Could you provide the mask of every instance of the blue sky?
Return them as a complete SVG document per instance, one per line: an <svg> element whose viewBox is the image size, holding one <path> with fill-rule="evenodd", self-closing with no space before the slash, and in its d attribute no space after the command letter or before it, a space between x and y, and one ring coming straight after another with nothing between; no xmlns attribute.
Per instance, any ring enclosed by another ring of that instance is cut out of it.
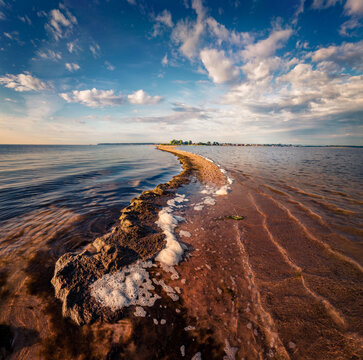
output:
<svg viewBox="0 0 363 360"><path fill-rule="evenodd" d="M100 142L141 142L168 141L173 138L197 141L221 141L225 142L362 145L363 111L363 0L233 0L228 1L176 0L140 0L36 1L0 0L0 144L94 144Z"/></svg>

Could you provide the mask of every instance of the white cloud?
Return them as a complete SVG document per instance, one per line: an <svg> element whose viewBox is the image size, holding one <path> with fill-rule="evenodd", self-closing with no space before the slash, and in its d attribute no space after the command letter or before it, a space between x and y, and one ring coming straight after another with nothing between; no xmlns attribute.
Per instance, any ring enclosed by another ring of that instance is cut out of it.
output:
<svg viewBox="0 0 363 360"><path fill-rule="evenodd" d="M127 0L128 3L132 5L136 5L136 0Z"/></svg>
<svg viewBox="0 0 363 360"><path fill-rule="evenodd" d="M62 7L63 12L59 9L54 9L50 11L49 16L49 22L45 26L46 29L51 32L56 40L58 40L66 36L72 29L75 24L77 24L77 20L75 16L73 16L63 5Z"/></svg>
<svg viewBox="0 0 363 360"><path fill-rule="evenodd" d="M269 76L272 76L272 73L284 65L281 59L277 57L272 57L265 59L255 59L249 62L242 66L242 70L245 74L249 80L260 80Z"/></svg>
<svg viewBox="0 0 363 360"><path fill-rule="evenodd" d="M5 85L5 87L14 89L14 90L19 92L30 91L38 91L45 90L49 87L38 78L34 77L28 73L14 75L8 74L4 77L0 77L0 83Z"/></svg>
<svg viewBox="0 0 363 360"><path fill-rule="evenodd" d="M11 41L13 39L12 35L9 33L5 32L3 33L5 37L9 38Z"/></svg>
<svg viewBox="0 0 363 360"><path fill-rule="evenodd" d="M232 81L238 79L239 75L239 71L237 67L234 66L232 61L227 58L223 50L219 51L215 49L205 49L200 52L200 58L208 72L214 83L223 83Z"/></svg>
<svg viewBox="0 0 363 360"><path fill-rule="evenodd" d="M311 64L299 63L288 72L278 77L267 77L257 80L245 81L234 87L223 97L223 103L232 105L234 109L233 114L242 114L245 119L257 120L259 125L256 130L261 131L263 122L265 127L279 129L287 131L289 127L283 124L289 121L299 127L304 126L308 123L315 129L320 127L319 122L323 122L323 119L343 118L350 118L359 119L363 110L363 94L361 90L363 85L363 76L333 76L321 70L314 70Z"/></svg>
<svg viewBox="0 0 363 360"><path fill-rule="evenodd" d="M70 72L76 71L80 69L80 66L78 64L74 63L66 63L65 66L67 69L67 70L72 71Z"/></svg>
<svg viewBox="0 0 363 360"><path fill-rule="evenodd" d="M180 44L180 52L185 56L190 59L194 58L198 53L198 47L200 43L200 39L205 30L206 25L205 20L206 11L203 6L201 0L192 0L192 7L195 11L197 15L197 18L195 22L188 20L180 20L175 27L172 33L172 38L175 43Z"/></svg>
<svg viewBox="0 0 363 360"><path fill-rule="evenodd" d="M362 25L358 20L354 19L349 19L351 20L348 20L342 24L339 30L339 34L343 36L353 36L354 34L354 32L352 30L360 28Z"/></svg>
<svg viewBox="0 0 363 360"><path fill-rule="evenodd" d="M95 58L99 56L100 52L100 46L96 43L94 42L92 46L91 44L89 48Z"/></svg>
<svg viewBox="0 0 363 360"><path fill-rule="evenodd" d="M345 5L345 9L348 14L351 15L362 15L363 13L363 0L347 0Z"/></svg>
<svg viewBox="0 0 363 360"><path fill-rule="evenodd" d="M29 15L26 15L22 17L20 16L18 17L21 21L28 24L29 25L33 24L32 23L32 22L28 16Z"/></svg>
<svg viewBox="0 0 363 360"><path fill-rule="evenodd" d="M69 103L80 103L89 107L95 107L93 108L99 107L101 108L107 106L113 106L120 105L124 103L124 97L120 94L115 94L114 90L99 90L95 88L89 90L85 90L81 91L75 90L70 93L63 93L59 94L63 99Z"/></svg>
<svg viewBox="0 0 363 360"><path fill-rule="evenodd" d="M158 14L155 18L155 21L165 25L169 27L173 27L173 23L171 13L167 10L165 9L162 13Z"/></svg>
<svg viewBox="0 0 363 360"><path fill-rule="evenodd" d="M206 23L211 34L216 37L219 46L223 45L221 44L228 45L243 46L248 44L252 42L253 40L252 36L249 33L245 32L240 33L235 31L231 31L227 29L224 25L219 23L212 17L208 17L206 20Z"/></svg>
<svg viewBox="0 0 363 360"><path fill-rule="evenodd" d="M355 43L344 43L339 46L330 46L325 48L321 48L315 51L308 54L314 62L329 61L334 63L338 65L342 68L350 67L359 70L363 70L363 40Z"/></svg>
<svg viewBox="0 0 363 360"><path fill-rule="evenodd" d="M129 95L128 94L128 99L131 104L138 105L148 105L155 104L159 103L162 99L162 97L160 96L151 96L141 89L137 91Z"/></svg>
<svg viewBox="0 0 363 360"><path fill-rule="evenodd" d="M70 54L71 53L76 53L81 50L80 46L78 45L77 40L76 41L72 41L67 43L67 48Z"/></svg>
<svg viewBox="0 0 363 360"><path fill-rule="evenodd" d="M284 30L275 30L270 34L268 38L259 41L253 44L247 45L245 49L242 53L243 58L248 59L252 59L257 57L264 58L268 57L274 54L276 50L282 47L284 43L289 39L292 34L292 29L286 29Z"/></svg>
<svg viewBox="0 0 363 360"><path fill-rule="evenodd" d="M297 8L293 18L292 23L295 24L298 22L298 18L300 14L304 12L304 8L305 0L300 0L300 2Z"/></svg>
<svg viewBox="0 0 363 360"><path fill-rule="evenodd" d="M325 9L329 7L334 6L339 2L339 3L343 0L314 0L312 6L312 8L317 9Z"/></svg>
<svg viewBox="0 0 363 360"><path fill-rule="evenodd" d="M163 66L167 66L168 64L168 57L166 53L161 62Z"/></svg>
<svg viewBox="0 0 363 360"><path fill-rule="evenodd" d="M115 66L110 63L109 61L105 61L104 63L106 67L109 71L113 71L115 70Z"/></svg>
<svg viewBox="0 0 363 360"><path fill-rule="evenodd" d="M61 59L62 57L60 52L58 52L51 50L43 51L39 50L38 52L37 50L37 54L40 58L48 60L56 61Z"/></svg>
<svg viewBox="0 0 363 360"><path fill-rule="evenodd" d="M0 12L0 20L5 20L6 18L5 14L1 11Z"/></svg>

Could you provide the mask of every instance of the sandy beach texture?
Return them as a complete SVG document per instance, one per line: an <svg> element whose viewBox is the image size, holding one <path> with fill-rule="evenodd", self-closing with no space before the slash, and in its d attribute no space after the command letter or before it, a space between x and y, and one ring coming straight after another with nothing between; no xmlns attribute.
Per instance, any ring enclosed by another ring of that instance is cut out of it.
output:
<svg viewBox="0 0 363 360"><path fill-rule="evenodd" d="M142 194L122 210L120 222L111 233L95 240L82 250L62 255L59 260L34 246L37 256L27 267L27 290L22 285L8 310L1 313L2 320L10 320L20 328L10 359L225 359L300 359L329 360L344 359L357 360L362 358L362 253L359 247L334 234L319 217L285 194L264 186L238 171L223 173L217 165L199 156L168 146L158 146L160 150L170 152L178 157L183 166L183 171L167 183ZM182 260L176 267L154 260L165 247L168 236L175 252L181 251ZM53 276L52 283L59 301L54 298L54 291L50 281ZM228 191L217 191L227 184ZM140 303L140 284L144 284ZM137 305L125 306L129 302Z"/></svg>

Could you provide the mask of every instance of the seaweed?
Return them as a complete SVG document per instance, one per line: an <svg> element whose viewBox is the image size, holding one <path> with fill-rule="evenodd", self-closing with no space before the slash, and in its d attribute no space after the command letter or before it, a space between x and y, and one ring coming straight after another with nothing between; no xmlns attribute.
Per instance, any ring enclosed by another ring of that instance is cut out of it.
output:
<svg viewBox="0 0 363 360"><path fill-rule="evenodd" d="M237 215L224 215L226 216L222 216L215 219L216 220L238 220L238 221L246 219L245 218L245 216Z"/></svg>

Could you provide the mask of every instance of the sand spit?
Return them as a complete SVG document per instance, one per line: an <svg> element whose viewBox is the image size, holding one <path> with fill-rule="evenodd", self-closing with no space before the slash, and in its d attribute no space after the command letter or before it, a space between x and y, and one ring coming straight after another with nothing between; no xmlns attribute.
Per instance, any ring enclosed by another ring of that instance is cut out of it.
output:
<svg viewBox="0 0 363 360"><path fill-rule="evenodd" d="M159 145L158 148L160 150L169 152L179 157L187 157L192 164L193 164L193 168L196 172L198 176L200 182L207 185L207 184L215 186L222 186L226 185L226 178L217 165L211 161L199 155L191 153L177 149L173 146Z"/></svg>
<svg viewBox="0 0 363 360"><path fill-rule="evenodd" d="M227 181L216 165L199 156L164 146L159 146L160 150L171 152L177 156L183 167L183 171L165 184L158 185L154 190L144 192L138 197L132 200L129 206L121 210L120 223L111 232L97 239L81 252L65 253L56 263L54 275L51 281L54 287L56 297L62 301L62 308L63 316L71 318L78 325L92 322L99 318L110 321L121 316L123 305L154 304L157 295L148 294L150 301L138 301L133 298L139 293L135 289L136 283L143 287L148 278L141 262L155 257L166 265L176 265L181 259L183 251L171 230L176 227L178 219L170 214L171 208L181 206L176 204L182 197L176 195L176 189L183 184L187 184L193 176L197 175L200 181L211 186L223 186ZM122 269L138 261L140 266L132 272L125 273ZM130 283L121 285L113 289L110 284L118 284L121 280ZM173 220L170 225L166 220Z"/></svg>
<svg viewBox="0 0 363 360"><path fill-rule="evenodd" d="M159 146L160 150L167 151L177 156L183 165L184 171L169 182L142 194L123 210L119 224L112 232L98 239L81 253L68 253L59 259L52 282L63 305L63 314L79 324L86 324L79 329L91 328L96 339L104 331L112 334L105 339L107 356L98 358L119 359L273 359L356 360L362 357L361 295L363 287L360 267L329 250L336 236L323 226L323 220L305 211L277 192L266 193L263 186L237 172L224 173L220 167L207 159L169 146Z"/></svg>

